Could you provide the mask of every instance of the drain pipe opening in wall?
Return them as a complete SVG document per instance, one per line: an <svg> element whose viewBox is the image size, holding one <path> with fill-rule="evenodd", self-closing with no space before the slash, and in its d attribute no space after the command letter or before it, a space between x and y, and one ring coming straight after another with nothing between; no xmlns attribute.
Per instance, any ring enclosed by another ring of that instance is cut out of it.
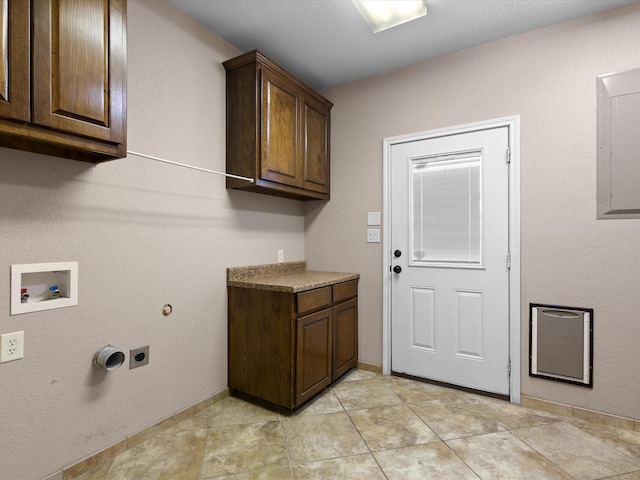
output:
<svg viewBox="0 0 640 480"><path fill-rule="evenodd" d="M93 360L95 365L97 365L108 371L116 370L122 366L125 360L125 354L110 345L107 345L98 350L95 354Z"/></svg>

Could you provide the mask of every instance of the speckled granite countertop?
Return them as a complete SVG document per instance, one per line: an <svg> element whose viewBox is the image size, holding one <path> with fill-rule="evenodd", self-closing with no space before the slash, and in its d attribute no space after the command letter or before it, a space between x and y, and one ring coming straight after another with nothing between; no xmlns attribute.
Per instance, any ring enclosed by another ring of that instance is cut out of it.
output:
<svg viewBox="0 0 640 480"><path fill-rule="evenodd" d="M356 273L333 272L319 271L311 271L306 269L306 262L292 262L233 268L227 268L227 285L230 286L296 293L312 289L356 279L361 276Z"/></svg>

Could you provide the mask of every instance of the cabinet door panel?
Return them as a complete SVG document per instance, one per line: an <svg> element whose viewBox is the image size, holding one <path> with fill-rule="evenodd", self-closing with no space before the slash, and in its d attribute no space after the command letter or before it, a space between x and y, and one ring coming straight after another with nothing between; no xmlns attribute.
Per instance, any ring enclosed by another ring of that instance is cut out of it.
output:
<svg viewBox="0 0 640 480"><path fill-rule="evenodd" d="M305 100L303 132L305 132L304 157L304 188L310 190L329 194L329 112L326 108Z"/></svg>
<svg viewBox="0 0 640 480"><path fill-rule="evenodd" d="M332 341L332 309L328 309L297 319L296 364L296 406L300 404L330 384L332 371L331 364L332 359L331 355Z"/></svg>
<svg viewBox="0 0 640 480"><path fill-rule="evenodd" d="M125 100L124 91L125 31L124 27L126 4L125 0L33 0L34 17L33 40L38 47L34 49L33 94L33 122L60 130L117 143L123 143Z"/></svg>
<svg viewBox="0 0 640 480"><path fill-rule="evenodd" d="M299 125L298 118L299 104L299 94L294 87L279 76L262 69L262 126L263 130L262 139L262 151L261 174L263 179L294 186L301 186L300 163L298 159Z"/></svg>
<svg viewBox="0 0 640 480"><path fill-rule="evenodd" d="M29 59L30 52L29 33L29 0L0 0L0 117L17 120L26 121L30 120Z"/></svg>
<svg viewBox="0 0 640 480"><path fill-rule="evenodd" d="M293 295L288 293L246 288L228 287L228 382L230 390L237 390L286 408L292 408L294 399L293 388L293 345L295 320L293 316Z"/></svg>
<svg viewBox="0 0 640 480"><path fill-rule="evenodd" d="M332 379L336 379L357 365L358 351L358 335L357 298L345 302L334 307L333 326L333 366Z"/></svg>

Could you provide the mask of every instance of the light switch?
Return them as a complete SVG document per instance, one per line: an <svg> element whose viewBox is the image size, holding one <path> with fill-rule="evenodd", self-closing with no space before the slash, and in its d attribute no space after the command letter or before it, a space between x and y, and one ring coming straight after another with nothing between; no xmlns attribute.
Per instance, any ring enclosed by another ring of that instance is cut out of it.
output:
<svg viewBox="0 0 640 480"><path fill-rule="evenodd" d="M380 230L378 229L367 229L367 243L380 243Z"/></svg>
<svg viewBox="0 0 640 480"><path fill-rule="evenodd" d="M368 216L367 225L370 226L379 226L380 224L380 212L368 212Z"/></svg>

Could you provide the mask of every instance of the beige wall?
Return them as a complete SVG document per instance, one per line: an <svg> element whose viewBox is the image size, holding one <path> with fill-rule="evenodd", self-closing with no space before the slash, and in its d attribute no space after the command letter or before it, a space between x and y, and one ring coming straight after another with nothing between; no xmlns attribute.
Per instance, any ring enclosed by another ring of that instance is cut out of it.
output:
<svg viewBox="0 0 640 480"><path fill-rule="evenodd" d="M640 419L639 349L640 329L640 220L595 221L596 121L596 75L640 67L640 3L473 48L404 69L329 89L323 93L336 104L332 111L332 200L327 204L307 205L305 254L310 267L357 271L362 274L360 293L360 361L378 364L382 363L382 245L366 244L366 212L383 210L382 140L387 137L514 115L521 117L521 323L522 394ZM530 302L595 308L594 390L528 377L528 307Z"/></svg>
<svg viewBox="0 0 640 480"><path fill-rule="evenodd" d="M227 387L225 267L276 262L278 249L284 249L286 260L304 260L304 220L302 203L248 193L226 191L223 178L133 157L96 166L0 148L0 333L25 330L25 359L0 365L0 479L39 480ZM167 3L155 0L129 0L128 144L129 149L221 171L225 169L225 76L221 62L240 52ZM58 261L79 261L79 305L74 307L15 316L9 316L10 265L15 264ZM150 344L150 365L130 371L127 366L103 375L92 367L92 356L99 347L109 343L126 350ZM164 303L172 303L175 312L167 319L159 313Z"/></svg>
<svg viewBox="0 0 640 480"><path fill-rule="evenodd" d="M310 268L361 272L360 361L382 363L382 245L366 244L366 211L382 211L382 138L509 115L521 114L523 393L640 419L637 348L640 278L639 221L595 221L595 75L640 66L636 25L640 24L640 5L635 5L498 42L324 92L335 104L332 117L332 201L306 203L225 190L223 179L134 157L95 166L0 148L0 270L0 333L25 330L25 359L0 365L0 459L5 477L18 480L41 479L227 387L225 267L275 262L277 249L284 249L286 261L307 259ZM240 52L162 0L129 0L128 148L217 170L224 170L224 71L220 63ZM594 307L596 321L595 390L527 378L527 329L529 301ZM78 260L79 264L79 306L16 316L9 316L9 273L11 264ZM136 370L121 369L101 376L90 364L94 352L106 342L127 349L151 344L150 365ZM174 315L164 319L159 311L166 302L174 306Z"/></svg>

